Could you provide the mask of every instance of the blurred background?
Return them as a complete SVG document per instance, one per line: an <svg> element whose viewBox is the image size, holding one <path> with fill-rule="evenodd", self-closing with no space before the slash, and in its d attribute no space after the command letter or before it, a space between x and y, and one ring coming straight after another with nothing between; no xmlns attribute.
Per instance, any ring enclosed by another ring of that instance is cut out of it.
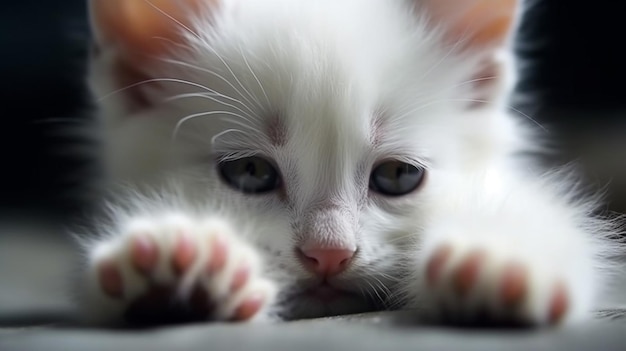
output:
<svg viewBox="0 0 626 351"><path fill-rule="evenodd" d="M0 115L3 119L0 141L1 164L0 181L0 213L25 213L29 216L64 217L71 216L84 205L80 201L81 189L90 173L87 139L71 132L90 123L89 106L83 80L87 44L89 35L85 12L86 0L43 1L39 0L8 1L0 13L0 35L2 46L0 58L1 86ZM626 53L623 49L623 40L626 33L624 4L620 1L598 0L592 2L584 0L532 0L527 2L527 11L522 24L517 49L522 59L521 64L522 81L518 89L525 99L518 100L518 107L549 129L549 137L559 141L562 153L560 161L578 160L588 164L591 180L616 184L613 191L623 193L617 185L624 182L626 123Z"/></svg>
<svg viewBox="0 0 626 351"><path fill-rule="evenodd" d="M62 276L67 267L46 259L47 255L60 255L59 242L67 239L60 228L86 209L90 191L87 183L98 174L96 164L90 156L97 143L76 131L92 124L91 109L84 83L85 61L89 36L85 12L86 0L45 1L41 0L6 1L0 13L0 90L0 116L3 120L0 133L0 317L22 307L16 297L24 297L24 288L40 277L45 289L65 285L67 278ZM626 210L626 52L622 48L626 32L624 2L609 0L532 0L527 3L516 48L520 58L521 81L514 102L519 109L543 125L557 150L547 161L556 165L574 161L580 163L589 184L608 188L608 209L620 211ZM60 292L55 303L40 298L36 307L30 299L29 306L54 313L60 311L58 301L64 301ZM30 236L29 232L47 234L43 236ZM37 289L25 289L36 295Z"/></svg>

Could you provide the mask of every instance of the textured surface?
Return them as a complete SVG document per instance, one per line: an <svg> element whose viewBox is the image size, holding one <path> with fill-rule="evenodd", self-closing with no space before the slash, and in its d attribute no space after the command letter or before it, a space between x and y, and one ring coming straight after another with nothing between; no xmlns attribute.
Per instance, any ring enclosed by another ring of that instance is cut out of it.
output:
<svg viewBox="0 0 626 351"><path fill-rule="evenodd" d="M0 349L5 351L14 350L170 350L176 349L199 350L359 350L482 350L490 349L525 350L624 350L626 346L626 326L614 325L590 325L558 331L497 331L459 330L394 324L397 315L386 313L377 315L346 319L317 320L276 325L200 325L144 331L96 331L68 329L40 328L5 329L0 332Z"/></svg>

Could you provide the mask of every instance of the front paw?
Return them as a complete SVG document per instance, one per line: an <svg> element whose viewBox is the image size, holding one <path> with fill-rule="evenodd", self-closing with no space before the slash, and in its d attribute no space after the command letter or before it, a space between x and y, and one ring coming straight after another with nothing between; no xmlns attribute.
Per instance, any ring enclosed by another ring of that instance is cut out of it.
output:
<svg viewBox="0 0 626 351"><path fill-rule="evenodd" d="M570 286L565 277L558 274L558 266L567 263L554 261L550 267L539 264L530 258L502 255L494 245L484 243L475 245L461 244L453 242L444 242L433 247L425 256L422 275L431 313L441 322L465 325L530 326L561 324L567 317L573 304Z"/></svg>
<svg viewBox="0 0 626 351"><path fill-rule="evenodd" d="M89 287L87 312L92 314L93 319L121 319L133 325L153 325L206 320L229 321L242 321L252 319L273 303L276 291L274 284L262 276L260 259L254 249L242 241L228 224L218 220L214 220L197 223L182 216L172 216L167 218L134 221L121 234L97 245L91 253L88 275Z"/></svg>

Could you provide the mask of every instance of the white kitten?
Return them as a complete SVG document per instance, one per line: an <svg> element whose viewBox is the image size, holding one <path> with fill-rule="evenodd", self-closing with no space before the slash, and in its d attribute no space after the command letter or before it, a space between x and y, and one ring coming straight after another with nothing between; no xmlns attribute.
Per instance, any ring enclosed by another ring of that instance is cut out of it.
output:
<svg viewBox="0 0 626 351"><path fill-rule="evenodd" d="M578 199L565 172L550 176L534 174L517 153L537 148L530 136L506 110L504 99L513 81L506 47L517 10L516 1L460 0L253 0L90 0L97 45L92 62L91 84L100 102L105 134L105 159L113 184L127 184L114 193L95 236L85 242L88 258L84 282L84 312L95 322L161 323L182 320L246 320L273 317L292 319L405 307L450 322L548 325L586 320L604 299L613 268L608 259L621 247L608 239L615 231L610 223L591 218L593 204Z"/></svg>

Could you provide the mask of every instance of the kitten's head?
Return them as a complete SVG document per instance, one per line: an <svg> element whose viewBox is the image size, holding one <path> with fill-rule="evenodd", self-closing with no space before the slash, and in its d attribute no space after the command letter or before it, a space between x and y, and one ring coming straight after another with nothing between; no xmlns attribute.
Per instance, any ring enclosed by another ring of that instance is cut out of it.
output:
<svg viewBox="0 0 626 351"><path fill-rule="evenodd" d="M503 121L493 115L501 106L507 78L503 53L516 8L515 0L330 0L308 1L278 0L253 1L235 0L91 0L91 7L97 45L93 59L91 81L97 95L101 96L108 137L108 155L112 171L122 176L148 182L152 175L198 167L211 185L206 200L239 204L226 215L253 219L260 224L249 237L269 252L268 264L283 276L294 292L324 282L355 294L328 302L318 296L298 295L287 314L303 316L362 311L388 302L388 289L402 279L417 246L430 201L435 201L437 190L445 187L445 172L461 172L507 151L500 147Z"/></svg>

